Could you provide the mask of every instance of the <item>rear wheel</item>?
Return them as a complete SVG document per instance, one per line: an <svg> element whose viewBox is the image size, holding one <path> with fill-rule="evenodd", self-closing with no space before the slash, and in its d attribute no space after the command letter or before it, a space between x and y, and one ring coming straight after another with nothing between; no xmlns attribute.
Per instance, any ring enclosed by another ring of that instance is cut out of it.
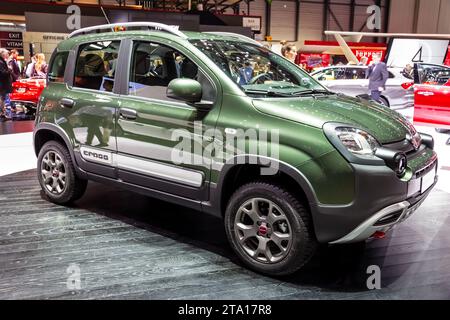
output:
<svg viewBox="0 0 450 320"><path fill-rule="evenodd" d="M238 189L229 201L225 215L225 225L227 236L233 249L245 264L253 270L270 275L279 276L293 273L306 264L315 252L317 245L312 228L312 223L308 210L288 191L278 186L269 183L259 182L253 182L245 185Z"/></svg>
<svg viewBox="0 0 450 320"><path fill-rule="evenodd" d="M59 204L65 204L70 203L80 198L85 192L87 185L87 181L79 178L76 175L71 156L67 148L60 143L55 141L50 141L45 144L39 152L37 169L38 167L38 179L42 189L50 201Z"/></svg>

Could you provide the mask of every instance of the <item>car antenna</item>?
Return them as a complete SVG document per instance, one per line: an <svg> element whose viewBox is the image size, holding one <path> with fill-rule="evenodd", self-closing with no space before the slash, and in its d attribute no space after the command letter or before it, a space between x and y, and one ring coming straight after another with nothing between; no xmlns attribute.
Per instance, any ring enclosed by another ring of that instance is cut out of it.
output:
<svg viewBox="0 0 450 320"><path fill-rule="evenodd" d="M109 19L108 18L104 9L103 6L100 6L102 12L107 22L107 24L111 24ZM111 26L111 31L115 32L114 31L114 30Z"/></svg>

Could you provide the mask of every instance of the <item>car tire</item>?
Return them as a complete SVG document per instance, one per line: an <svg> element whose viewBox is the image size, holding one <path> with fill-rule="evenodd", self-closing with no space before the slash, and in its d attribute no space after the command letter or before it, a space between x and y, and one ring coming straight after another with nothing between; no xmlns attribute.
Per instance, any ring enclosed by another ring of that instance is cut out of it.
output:
<svg viewBox="0 0 450 320"><path fill-rule="evenodd" d="M380 97L380 104L384 105L385 107L390 108L390 105L387 99L383 97Z"/></svg>
<svg viewBox="0 0 450 320"><path fill-rule="evenodd" d="M77 177L71 156L67 148L57 141L48 141L41 149L38 156L37 168L38 172L38 179L42 189L48 199L52 202L58 204L68 204L82 197L87 187L87 180L81 179Z"/></svg>
<svg viewBox="0 0 450 320"><path fill-rule="evenodd" d="M435 128L435 131L439 133L445 133L443 134L450 133L450 129L439 128Z"/></svg>
<svg viewBox="0 0 450 320"><path fill-rule="evenodd" d="M307 208L293 194L281 187L270 183L262 182L252 182L241 187L230 197L225 214L225 227L227 236L232 248L246 266L258 272L272 276L282 276L294 273L307 263L314 254L318 245L314 234L312 221Z"/></svg>

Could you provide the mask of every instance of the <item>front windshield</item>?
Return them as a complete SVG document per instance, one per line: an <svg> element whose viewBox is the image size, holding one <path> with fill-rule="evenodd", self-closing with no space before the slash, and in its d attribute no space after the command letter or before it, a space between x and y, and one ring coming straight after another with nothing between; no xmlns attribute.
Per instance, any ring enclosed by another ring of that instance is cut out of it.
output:
<svg viewBox="0 0 450 320"><path fill-rule="evenodd" d="M267 48L250 43L235 41L211 40L193 40L192 43L212 60L217 65L248 95L260 97L273 96L289 97L309 93L329 93L325 88L299 68L282 57L274 53Z"/></svg>

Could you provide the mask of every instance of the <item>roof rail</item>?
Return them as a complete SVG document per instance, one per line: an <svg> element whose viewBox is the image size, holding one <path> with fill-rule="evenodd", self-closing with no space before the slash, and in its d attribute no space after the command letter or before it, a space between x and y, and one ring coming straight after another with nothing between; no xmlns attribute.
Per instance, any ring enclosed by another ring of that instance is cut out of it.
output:
<svg viewBox="0 0 450 320"><path fill-rule="evenodd" d="M109 29L112 33L115 27L140 27L150 29L154 29L164 31L178 36L184 39L187 39L187 36L182 32L176 29L176 27L160 23L148 22L127 22L123 23L118 23L101 25L84 28L75 31L70 34L69 38L89 33L94 32L100 33L100 30L104 30Z"/></svg>
<svg viewBox="0 0 450 320"><path fill-rule="evenodd" d="M212 32L204 32L204 33L221 35L226 36L234 37L245 41L250 42L259 46L263 46L262 44L255 40L251 38L240 34L229 32L214 32L210 31Z"/></svg>

